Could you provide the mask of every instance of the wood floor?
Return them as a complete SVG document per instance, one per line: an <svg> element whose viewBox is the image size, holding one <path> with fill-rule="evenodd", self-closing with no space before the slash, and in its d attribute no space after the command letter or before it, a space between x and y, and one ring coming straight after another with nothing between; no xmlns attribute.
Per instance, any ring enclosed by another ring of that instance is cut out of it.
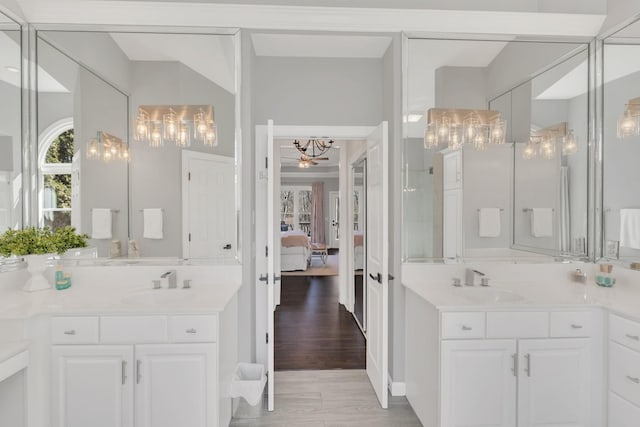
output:
<svg viewBox="0 0 640 427"><path fill-rule="evenodd" d="M275 356L275 370L365 369L365 360L366 342L351 313L338 303L338 276L324 277L310 277L288 276L282 278L281 303L275 314L275 340L274 344Z"/></svg>
<svg viewBox="0 0 640 427"><path fill-rule="evenodd" d="M240 401L230 426L266 426L270 427L281 426L285 427L302 426L316 427L333 426L363 426L367 427L422 426L405 397L389 397L389 406L386 410L381 408L372 387L364 370L334 370L332 371L299 371L275 372L275 411L268 413L266 399L262 405L262 409L248 406L244 400Z"/></svg>

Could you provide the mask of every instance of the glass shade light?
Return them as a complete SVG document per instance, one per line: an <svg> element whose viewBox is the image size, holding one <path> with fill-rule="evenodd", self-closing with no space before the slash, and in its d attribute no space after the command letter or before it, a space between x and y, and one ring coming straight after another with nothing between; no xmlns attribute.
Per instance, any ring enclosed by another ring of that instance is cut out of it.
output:
<svg viewBox="0 0 640 427"><path fill-rule="evenodd" d="M143 141L149 139L150 124L149 115L143 110L139 108L138 114L135 120L134 135L134 139L137 141Z"/></svg>
<svg viewBox="0 0 640 427"><path fill-rule="evenodd" d="M640 111L634 114L634 112L630 105L627 105L623 114L618 120L617 129L617 136L621 139L638 135L640 134Z"/></svg>
<svg viewBox="0 0 640 427"><path fill-rule="evenodd" d="M209 126L206 119L204 111L201 109L194 114L193 122L194 124L194 137L197 139L205 140L207 131Z"/></svg>
<svg viewBox="0 0 640 427"><path fill-rule="evenodd" d="M555 157L556 147L555 139L551 138L544 138L540 145L540 154L542 158L549 160L553 159Z"/></svg>
<svg viewBox="0 0 640 427"><path fill-rule="evenodd" d="M182 121L179 125L176 141L175 140L177 146L182 147L186 147L190 146L190 130L187 124L183 122Z"/></svg>
<svg viewBox="0 0 640 427"><path fill-rule="evenodd" d="M217 128L215 124L211 123L208 127L205 133L204 142L205 145L213 147L217 146Z"/></svg>
<svg viewBox="0 0 640 427"><path fill-rule="evenodd" d="M573 132L573 130L569 130L565 136L562 141L562 155L572 155L576 153L578 149L577 142L576 138Z"/></svg>
<svg viewBox="0 0 640 427"><path fill-rule="evenodd" d="M117 159L128 161L130 157L128 146L119 138L105 132L99 131L96 138L94 138L87 143L87 151L86 155L88 159L97 160L101 160L108 162Z"/></svg>
<svg viewBox="0 0 640 427"><path fill-rule="evenodd" d="M163 145L162 134L162 132L159 125L155 124L152 129L150 133L149 140L149 145L154 148L157 148Z"/></svg>
<svg viewBox="0 0 640 427"><path fill-rule="evenodd" d="M89 159L99 159L101 156L101 145L97 139L95 138L94 138L88 142L87 145L86 157Z"/></svg>
<svg viewBox="0 0 640 427"><path fill-rule="evenodd" d="M424 135L424 145L426 149L435 148L440 145L445 145L450 149L460 149L464 143L471 145L478 150L484 150L488 144L504 144L506 134L506 123L501 117L500 112L489 110L447 109L434 108L427 110L427 124Z"/></svg>
<svg viewBox="0 0 640 427"><path fill-rule="evenodd" d="M532 137L525 145L522 151L522 157L527 160L532 159L536 157L536 142L535 142Z"/></svg>
<svg viewBox="0 0 640 427"><path fill-rule="evenodd" d="M174 110L170 108L168 113L163 115L163 139L170 141L176 141L178 136L179 128L179 124L178 117Z"/></svg>

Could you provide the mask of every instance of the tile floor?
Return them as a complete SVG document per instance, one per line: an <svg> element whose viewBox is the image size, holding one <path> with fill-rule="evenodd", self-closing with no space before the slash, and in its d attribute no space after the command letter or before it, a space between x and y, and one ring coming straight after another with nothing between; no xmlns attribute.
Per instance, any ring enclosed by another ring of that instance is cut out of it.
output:
<svg viewBox="0 0 640 427"><path fill-rule="evenodd" d="M422 426L405 397L389 397L389 406L387 410L381 409L372 387L364 370L318 370L314 371L276 371L275 411L269 413L266 409L267 405L265 400L263 408L259 413L242 400L230 425L235 426L267 426L271 427L292 426L326 427L331 426L364 426L368 427L399 426Z"/></svg>

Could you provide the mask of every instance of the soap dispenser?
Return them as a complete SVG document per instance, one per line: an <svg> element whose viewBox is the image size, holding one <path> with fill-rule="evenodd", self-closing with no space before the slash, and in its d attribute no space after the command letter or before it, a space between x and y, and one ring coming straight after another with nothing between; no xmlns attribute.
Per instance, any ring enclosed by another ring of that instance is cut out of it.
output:
<svg viewBox="0 0 640 427"><path fill-rule="evenodd" d="M55 277L55 286L57 290L63 290L69 288L71 284L70 274L64 274L61 264L57 264L56 268Z"/></svg>
<svg viewBox="0 0 640 427"><path fill-rule="evenodd" d="M613 265L609 264L600 264L599 268L599 272L596 276L596 281L597 285L605 287L610 287L615 284L616 280L612 273Z"/></svg>

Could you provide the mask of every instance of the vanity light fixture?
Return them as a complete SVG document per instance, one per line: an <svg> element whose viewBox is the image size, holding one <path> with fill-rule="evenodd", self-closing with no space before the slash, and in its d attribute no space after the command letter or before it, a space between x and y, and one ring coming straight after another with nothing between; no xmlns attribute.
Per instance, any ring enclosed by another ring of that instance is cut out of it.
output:
<svg viewBox="0 0 640 427"><path fill-rule="evenodd" d="M640 97L629 100L625 107L623 114L618 120L617 127L617 134L618 138L623 139L629 137L640 135Z"/></svg>
<svg viewBox="0 0 640 427"><path fill-rule="evenodd" d="M576 153L578 149L578 142L572 129L569 129L566 121L558 124L533 132L522 150L522 157L525 159L533 159L539 156L549 160L555 158L557 144L559 141L561 145L562 155L572 155Z"/></svg>
<svg viewBox="0 0 640 427"><path fill-rule="evenodd" d="M163 146L165 142L172 143L179 147L190 147L192 133L194 140L199 141L208 146L214 147L218 145L217 132L217 127L213 119L213 107L205 105L171 106L155 106L143 105L138 108L138 113L134 121L134 140L148 142L150 146L155 148Z"/></svg>
<svg viewBox="0 0 640 427"><path fill-rule="evenodd" d="M293 143L296 149L304 156L309 159L312 159L320 157L326 153L332 146L334 142L333 140L327 138L323 139L319 139L315 137L311 137L306 143L302 143L296 139Z"/></svg>
<svg viewBox="0 0 640 427"><path fill-rule="evenodd" d="M87 147L86 158L91 159L102 160L106 162L109 162L113 160L122 160L127 161L130 159L130 155L128 145L119 138L103 131L98 131L96 137L87 143Z"/></svg>
<svg viewBox="0 0 640 427"><path fill-rule="evenodd" d="M464 144L471 144L476 150L484 150L488 144L504 144L506 135L506 122L498 111L486 110L458 109L450 109L432 108L427 111L427 126L424 133L424 145L426 149L430 149L445 145L450 149L458 149Z"/></svg>

